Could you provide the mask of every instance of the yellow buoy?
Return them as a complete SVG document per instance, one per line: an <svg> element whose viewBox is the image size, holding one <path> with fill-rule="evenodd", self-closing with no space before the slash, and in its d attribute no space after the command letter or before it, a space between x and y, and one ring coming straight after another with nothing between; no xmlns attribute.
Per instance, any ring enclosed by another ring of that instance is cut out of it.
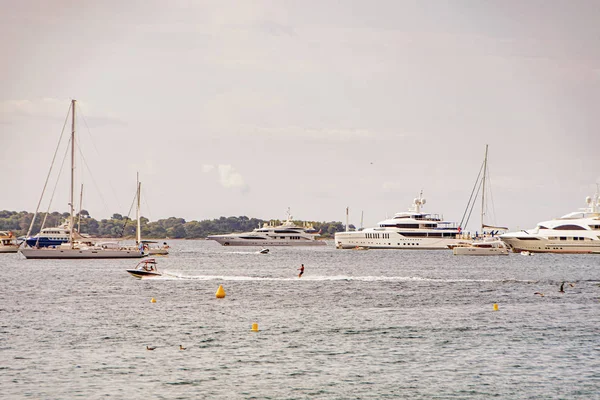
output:
<svg viewBox="0 0 600 400"><path fill-rule="evenodd" d="M258 327L258 323L253 323L252 326L252 331L257 332L259 331Z"/></svg>
<svg viewBox="0 0 600 400"><path fill-rule="evenodd" d="M494 311L498 311L499 309L498 304L496 303L493 304L493 309Z"/></svg>
<svg viewBox="0 0 600 400"><path fill-rule="evenodd" d="M222 286L223 285L219 285L219 287L216 293L216 298L224 298L225 296L225 292Z"/></svg>
<svg viewBox="0 0 600 400"><path fill-rule="evenodd" d="M152 303L156 303L156 299L154 298L153 298L149 301Z"/></svg>

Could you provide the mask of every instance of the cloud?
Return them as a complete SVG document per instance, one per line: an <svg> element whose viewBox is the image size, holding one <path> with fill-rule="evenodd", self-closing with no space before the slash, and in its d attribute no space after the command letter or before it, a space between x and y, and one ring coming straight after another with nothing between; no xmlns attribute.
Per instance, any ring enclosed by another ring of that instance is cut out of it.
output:
<svg viewBox="0 0 600 400"><path fill-rule="evenodd" d="M232 165L226 164L220 164L216 166L212 165L208 165L204 164L201 169L203 173L209 173L216 169L218 175L219 183L221 186L227 189L238 189L246 193L249 189L249 187L246 183L243 177Z"/></svg>
<svg viewBox="0 0 600 400"><path fill-rule="evenodd" d="M259 135L273 139L277 138L284 139L294 138L319 140L326 141L342 142L369 139L373 139L377 136L376 132L362 129L328 128L310 128L295 126L290 126L286 127L275 128L257 127L247 127L255 135Z"/></svg>
<svg viewBox="0 0 600 400"><path fill-rule="evenodd" d="M389 182L384 182L382 185L383 190L386 192L395 193L399 193L403 191L404 186L402 183L396 182L391 182L387 181Z"/></svg>

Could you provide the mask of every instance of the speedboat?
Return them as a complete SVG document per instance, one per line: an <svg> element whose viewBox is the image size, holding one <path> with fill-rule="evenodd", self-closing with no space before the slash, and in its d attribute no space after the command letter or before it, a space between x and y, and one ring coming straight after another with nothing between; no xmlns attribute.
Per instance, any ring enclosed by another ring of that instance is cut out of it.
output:
<svg viewBox="0 0 600 400"><path fill-rule="evenodd" d="M305 246L326 245L326 241L318 240L321 231L317 231L311 226L300 226L295 224L292 220L292 216L288 208L287 215L287 220L280 225L275 225L264 223L263 227L257 228L251 232L237 233L233 233L221 235L212 235L207 237L207 240L214 240L224 246Z"/></svg>
<svg viewBox="0 0 600 400"><path fill-rule="evenodd" d="M561 253L576 254L593 253L600 254L600 193L598 189L593 197L586 197L587 207L552 220L541 222L533 229L507 233L499 236L513 252L520 253L527 251L533 253Z"/></svg>
<svg viewBox="0 0 600 400"><path fill-rule="evenodd" d="M0 231L0 253L14 253L18 252L19 245L15 236L12 231Z"/></svg>
<svg viewBox="0 0 600 400"><path fill-rule="evenodd" d="M135 269L125 270L134 277L139 279L146 278L159 277L163 275L158 271L157 264L155 259L145 259L138 263Z"/></svg>
<svg viewBox="0 0 600 400"><path fill-rule="evenodd" d="M269 253L269 249L268 248L264 248L262 249L257 253L262 254L267 254Z"/></svg>
<svg viewBox="0 0 600 400"><path fill-rule="evenodd" d="M441 215L421 212L421 208L425 205L426 201L421 192L418 198L415 198L412 207L406 212L396 213L393 218L379 222L377 227L356 231L335 232L336 249L354 249L358 247L373 249L431 250L447 250L449 246L460 243L461 230L457 223L445 221ZM346 221L346 227L350 226Z"/></svg>

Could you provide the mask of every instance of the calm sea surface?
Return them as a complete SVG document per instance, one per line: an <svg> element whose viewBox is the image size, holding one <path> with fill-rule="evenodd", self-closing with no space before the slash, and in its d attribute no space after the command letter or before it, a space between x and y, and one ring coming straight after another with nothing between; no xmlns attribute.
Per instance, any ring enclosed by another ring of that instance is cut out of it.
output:
<svg viewBox="0 0 600 400"><path fill-rule="evenodd" d="M213 241L169 241L173 254L158 259L159 267L168 277L139 281L124 272L139 260L26 260L20 255L0 253L0 398L67 399L71 398L164 399L263 399L462 398L600 399L600 255L561 255L539 254L529 257L511 253L508 257L454 257L450 251L336 250L330 241L326 248L272 248L269 255L256 254L258 248L222 247ZM226 290L225 299L214 297L219 284ZM306 268L301 280L296 276L301 262ZM559 293L559 284L565 280L565 294ZM251 332L252 323L258 323L259 332Z"/></svg>

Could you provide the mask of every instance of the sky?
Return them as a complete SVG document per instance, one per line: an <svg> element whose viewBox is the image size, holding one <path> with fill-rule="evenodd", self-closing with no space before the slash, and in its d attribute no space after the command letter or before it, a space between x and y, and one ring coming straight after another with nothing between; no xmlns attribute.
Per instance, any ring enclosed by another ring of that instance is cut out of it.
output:
<svg viewBox="0 0 600 400"><path fill-rule="evenodd" d="M422 190L427 202L423 211L441 214L447 219L460 222L488 145L489 188L486 222L520 230L584 207L586 196L593 196L600 178L600 1L485 0L301 1L18 1L0 0L0 73L0 158L6 167L0 178L0 209L33 212L37 207L72 99L77 99L76 198L83 183L83 207L96 219L129 213L138 174L142 183L142 214L153 221L174 216L190 221L230 216L283 219L289 206L294 219L313 221L344 221L347 206L352 224L368 227L409 207ZM68 211L69 171L63 144L39 210ZM476 230L480 211L476 206L467 229ZM63 142L67 141L71 123L67 121Z"/></svg>

